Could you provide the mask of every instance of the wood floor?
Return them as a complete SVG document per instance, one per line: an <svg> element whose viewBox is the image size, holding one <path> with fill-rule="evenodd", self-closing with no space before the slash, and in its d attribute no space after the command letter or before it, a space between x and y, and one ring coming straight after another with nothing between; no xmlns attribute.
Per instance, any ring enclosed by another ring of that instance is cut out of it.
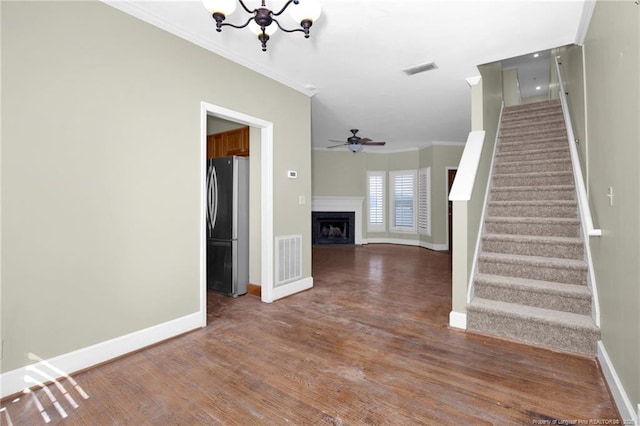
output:
<svg viewBox="0 0 640 426"><path fill-rule="evenodd" d="M41 411L32 396L24 395L17 401L5 401L5 411L0 413L0 424L29 425L44 424L42 412L47 412L52 424L253 425L420 425L513 425L552 424L552 420L577 421L620 421L596 361L467 333L447 327L451 296L450 254L408 246L370 245L359 247L313 248L314 289L270 304L261 303L259 298L248 294L236 299L209 294L209 326L74 376L90 398L80 399L68 380L62 381L79 406L73 409L54 386L49 387L69 416L63 420L42 390L34 392L43 406Z"/></svg>

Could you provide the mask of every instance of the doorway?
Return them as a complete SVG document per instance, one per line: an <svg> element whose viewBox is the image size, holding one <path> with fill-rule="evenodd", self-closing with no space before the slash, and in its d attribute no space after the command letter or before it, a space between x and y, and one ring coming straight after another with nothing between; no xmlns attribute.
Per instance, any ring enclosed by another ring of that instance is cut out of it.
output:
<svg viewBox="0 0 640 426"><path fill-rule="evenodd" d="M273 260L274 256L272 244L273 238L273 123L235 111L211 104L202 101L201 106L201 142L200 165L201 198L200 219L200 296L201 324L204 328L207 323L206 251L206 222L205 211L207 199L205 180L206 174L207 140L207 121L209 116L250 127L250 141L260 148L255 150L259 165L259 208L261 213L259 230L260 240L260 270L261 300L268 303L272 302L274 285L273 276Z"/></svg>

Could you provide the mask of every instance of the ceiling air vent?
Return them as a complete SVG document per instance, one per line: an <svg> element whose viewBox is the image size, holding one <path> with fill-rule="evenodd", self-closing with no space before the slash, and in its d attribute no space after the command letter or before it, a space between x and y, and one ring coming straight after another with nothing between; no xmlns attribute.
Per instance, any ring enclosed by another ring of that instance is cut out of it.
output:
<svg viewBox="0 0 640 426"><path fill-rule="evenodd" d="M433 70L438 68L437 64L434 62L428 62L430 63L421 64L410 67L403 70L402 70L407 76L411 76L420 73Z"/></svg>

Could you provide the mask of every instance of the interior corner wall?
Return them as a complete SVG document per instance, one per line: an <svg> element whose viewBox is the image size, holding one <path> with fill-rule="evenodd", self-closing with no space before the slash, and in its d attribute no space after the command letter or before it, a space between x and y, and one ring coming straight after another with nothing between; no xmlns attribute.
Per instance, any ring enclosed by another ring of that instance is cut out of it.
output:
<svg viewBox="0 0 640 426"><path fill-rule="evenodd" d="M2 373L30 364L29 353L47 359L200 312L200 229L202 184L201 101L274 123L274 235L304 234L303 278L311 277L310 204L298 205L299 195L311 197L310 154L310 97L265 77L100 2L1 2L2 84L1 174L2 214L2 304L1 309L3 348ZM300 171L295 185L286 179L287 169ZM268 109L255 99L270 99Z"/></svg>
<svg viewBox="0 0 640 426"><path fill-rule="evenodd" d="M589 151L589 191L595 225L602 229L602 237L589 239L600 300L602 341L631 404L630 412L635 412L640 402L640 292L640 192L640 123L640 18L640 7L633 2L597 1L584 44L587 113L586 122ZM612 205L607 197L610 187L614 193Z"/></svg>

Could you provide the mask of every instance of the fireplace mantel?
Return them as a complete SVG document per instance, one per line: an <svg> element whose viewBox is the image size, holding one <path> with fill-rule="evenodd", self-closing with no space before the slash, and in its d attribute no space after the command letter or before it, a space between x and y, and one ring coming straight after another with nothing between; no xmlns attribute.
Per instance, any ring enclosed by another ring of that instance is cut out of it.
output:
<svg viewBox="0 0 640 426"><path fill-rule="evenodd" d="M312 211L321 212L325 211L346 212L355 212L355 244L362 244L362 231L363 221L362 216L364 197L341 197L319 196L314 196L312 199Z"/></svg>

